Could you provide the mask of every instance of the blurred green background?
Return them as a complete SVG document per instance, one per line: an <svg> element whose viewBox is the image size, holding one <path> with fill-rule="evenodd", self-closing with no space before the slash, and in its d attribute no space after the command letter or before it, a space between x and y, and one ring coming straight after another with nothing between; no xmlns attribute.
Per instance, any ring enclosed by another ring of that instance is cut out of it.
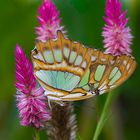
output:
<svg viewBox="0 0 140 140"><path fill-rule="evenodd" d="M0 140L31 140L33 135L33 129L20 126L18 117L18 113L16 107L15 94L16 92L14 84L15 78L15 64L14 51L16 43L20 44L30 59L30 52L34 47L35 38L36 36L34 27L38 25L36 18L37 13L37 9L40 5L42 1L36 0L0 0L0 87L1 91L0 96ZM132 77L121 86L117 89L116 98L111 107L111 111L107 122L105 126L99 139L102 140L140 140L140 88L139 90L140 82L140 69L139 65L140 61L140 6L140 0L122 0L124 9L128 9L128 14L126 14L130 16L129 26L132 28L132 32L134 36L133 45L132 44L133 54L137 61L138 65L136 70ZM86 45L93 46L96 48L102 48L102 36L101 38L102 27L104 26L104 22L102 18L104 14L105 0L53 0L59 10L62 18L62 24L65 25L65 29L68 31L68 35L71 39L79 41ZM82 140L91 140L93 134L107 95L106 94L101 96L84 101L76 102L75 105L75 112L77 115L79 130L79 134ZM42 139L47 139L44 133L41 134Z"/></svg>

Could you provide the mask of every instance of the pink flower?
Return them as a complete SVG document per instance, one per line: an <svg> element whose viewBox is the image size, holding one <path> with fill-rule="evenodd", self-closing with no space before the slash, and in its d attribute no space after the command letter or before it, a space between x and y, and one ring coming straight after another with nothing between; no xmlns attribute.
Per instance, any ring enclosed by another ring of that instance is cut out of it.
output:
<svg viewBox="0 0 140 140"><path fill-rule="evenodd" d="M56 38L57 32L59 30L63 31L63 26L60 26L61 19L59 17L59 13L56 9L55 5L53 4L51 0L44 0L43 4L41 6L38 11L39 12L39 16L37 17L40 25L39 27L36 27L36 34L38 35L37 40L43 41L44 42L51 38L51 39Z"/></svg>
<svg viewBox="0 0 140 140"><path fill-rule="evenodd" d="M26 126L32 126L36 128L38 128L45 127L45 123L50 119L50 115L47 108L46 101L46 97L44 95L44 91L41 87L39 88L33 89L31 93L28 95L27 95L23 93L18 91L16 96L17 100L17 105L19 112L19 118L21 118L21 125Z"/></svg>
<svg viewBox="0 0 140 140"><path fill-rule="evenodd" d="M29 94L32 90L33 89L34 89L36 85L36 81L34 76L33 74L33 70L32 66L29 61L25 55L23 51L18 44L16 47L16 87L17 89L25 94Z"/></svg>
<svg viewBox="0 0 140 140"><path fill-rule="evenodd" d="M16 47L16 84L17 92L16 96L17 100L17 107L19 111L19 117L21 120L21 125L26 126L33 126L36 128L38 128L45 127L45 123L50 119L50 114L48 110L46 102L46 98L44 95L44 90L40 87L37 88L36 86L36 82L33 73L32 66L21 48L20 47L18 44Z"/></svg>
<svg viewBox="0 0 140 140"><path fill-rule="evenodd" d="M102 34L104 38L104 48L106 48L106 53L110 53L114 55L121 55L123 54L130 55L132 51L131 52L130 46L132 43L132 39L133 37L130 32L131 32L131 29L128 27L126 27L127 21L128 23L128 18L125 18L126 12L122 12L122 5L119 0L107 0L106 7L106 17L104 18L106 23L105 27L103 28L103 32Z"/></svg>

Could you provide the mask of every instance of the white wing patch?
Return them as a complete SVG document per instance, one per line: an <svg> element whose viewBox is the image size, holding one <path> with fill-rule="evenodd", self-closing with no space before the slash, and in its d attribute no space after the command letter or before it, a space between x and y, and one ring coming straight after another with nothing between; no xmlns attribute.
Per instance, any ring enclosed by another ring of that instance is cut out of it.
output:
<svg viewBox="0 0 140 140"><path fill-rule="evenodd" d="M82 63L83 57L80 55L78 55L74 64L77 66L78 66Z"/></svg>
<svg viewBox="0 0 140 140"><path fill-rule="evenodd" d="M35 57L33 58L38 59L42 61L45 62L44 59L40 53L37 54L33 56Z"/></svg>
<svg viewBox="0 0 140 140"><path fill-rule="evenodd" d="M45 58L46 62L50 63L54 63L54 61L52 53L50 50L45 50L44 53Z"/></svg>
<svg viewBox="0 0 140 140"><path fill-rule="evenodd" d="M61 50L54 50L54 56L56 61L58 62L62 62L62 55Z"/></svg>
<svg viewBox="0 0 140 140"><path fill-rule="evenodd" d="M70 57L69 62L72 63L73 63L77 55L77 53L73 51L72 51L70 55Z"/></svg>
<svg viewBox="0 0 140 140"><path fill-rule="evenodd" d="M69 57L70 49L66 47L64 47L64 55L67 59Z"/></svg>

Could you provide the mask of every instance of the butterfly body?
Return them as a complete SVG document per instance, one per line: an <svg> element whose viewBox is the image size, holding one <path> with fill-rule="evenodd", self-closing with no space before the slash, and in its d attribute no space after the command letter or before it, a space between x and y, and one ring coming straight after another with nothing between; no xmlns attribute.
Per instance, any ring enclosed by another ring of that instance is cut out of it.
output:
<svg viewBox="0 0 140 140"><path fill-rule="evenodd" d="M123 55L115 57L109 54L105 54L102 52L91 48L87 48L80 43L71 41L71 40L64 37L62 33L59 30L57 39L53 40L53 39L48 41L44 43L42 42L38 42L35 49L32 52L31 56L33 61L34 67L34 73L36 78L44 89L45 89L45 93L50 100L63 101L70 101L81 100L89 98L93 96L99 95L104 93L118 86L128 78L133 72L135 70L136 64L135 60L132 57Z"/></svg>

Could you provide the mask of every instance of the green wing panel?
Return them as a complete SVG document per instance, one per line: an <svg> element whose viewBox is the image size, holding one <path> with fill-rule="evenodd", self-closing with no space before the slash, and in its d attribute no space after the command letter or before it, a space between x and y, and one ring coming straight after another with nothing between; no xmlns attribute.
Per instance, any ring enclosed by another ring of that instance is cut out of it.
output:
<svg viewBox="0 0 140 140"><path fill-rule="evenodd" d="M89 82L90 70L88 69L85 74L81 81L80 82L78 86L78 87L82 87L88 83Z"/></svg>
<svg viewBox="0 0 140 140"><path fill-rule="evenodd" d="M60 89L67 91L71 91L72 90L76 87L80 80L80 77L71 73L59 71L53 71L39 70L41 71L37 71L35 74L38 78L48 85L55 88Z"/></svg>

